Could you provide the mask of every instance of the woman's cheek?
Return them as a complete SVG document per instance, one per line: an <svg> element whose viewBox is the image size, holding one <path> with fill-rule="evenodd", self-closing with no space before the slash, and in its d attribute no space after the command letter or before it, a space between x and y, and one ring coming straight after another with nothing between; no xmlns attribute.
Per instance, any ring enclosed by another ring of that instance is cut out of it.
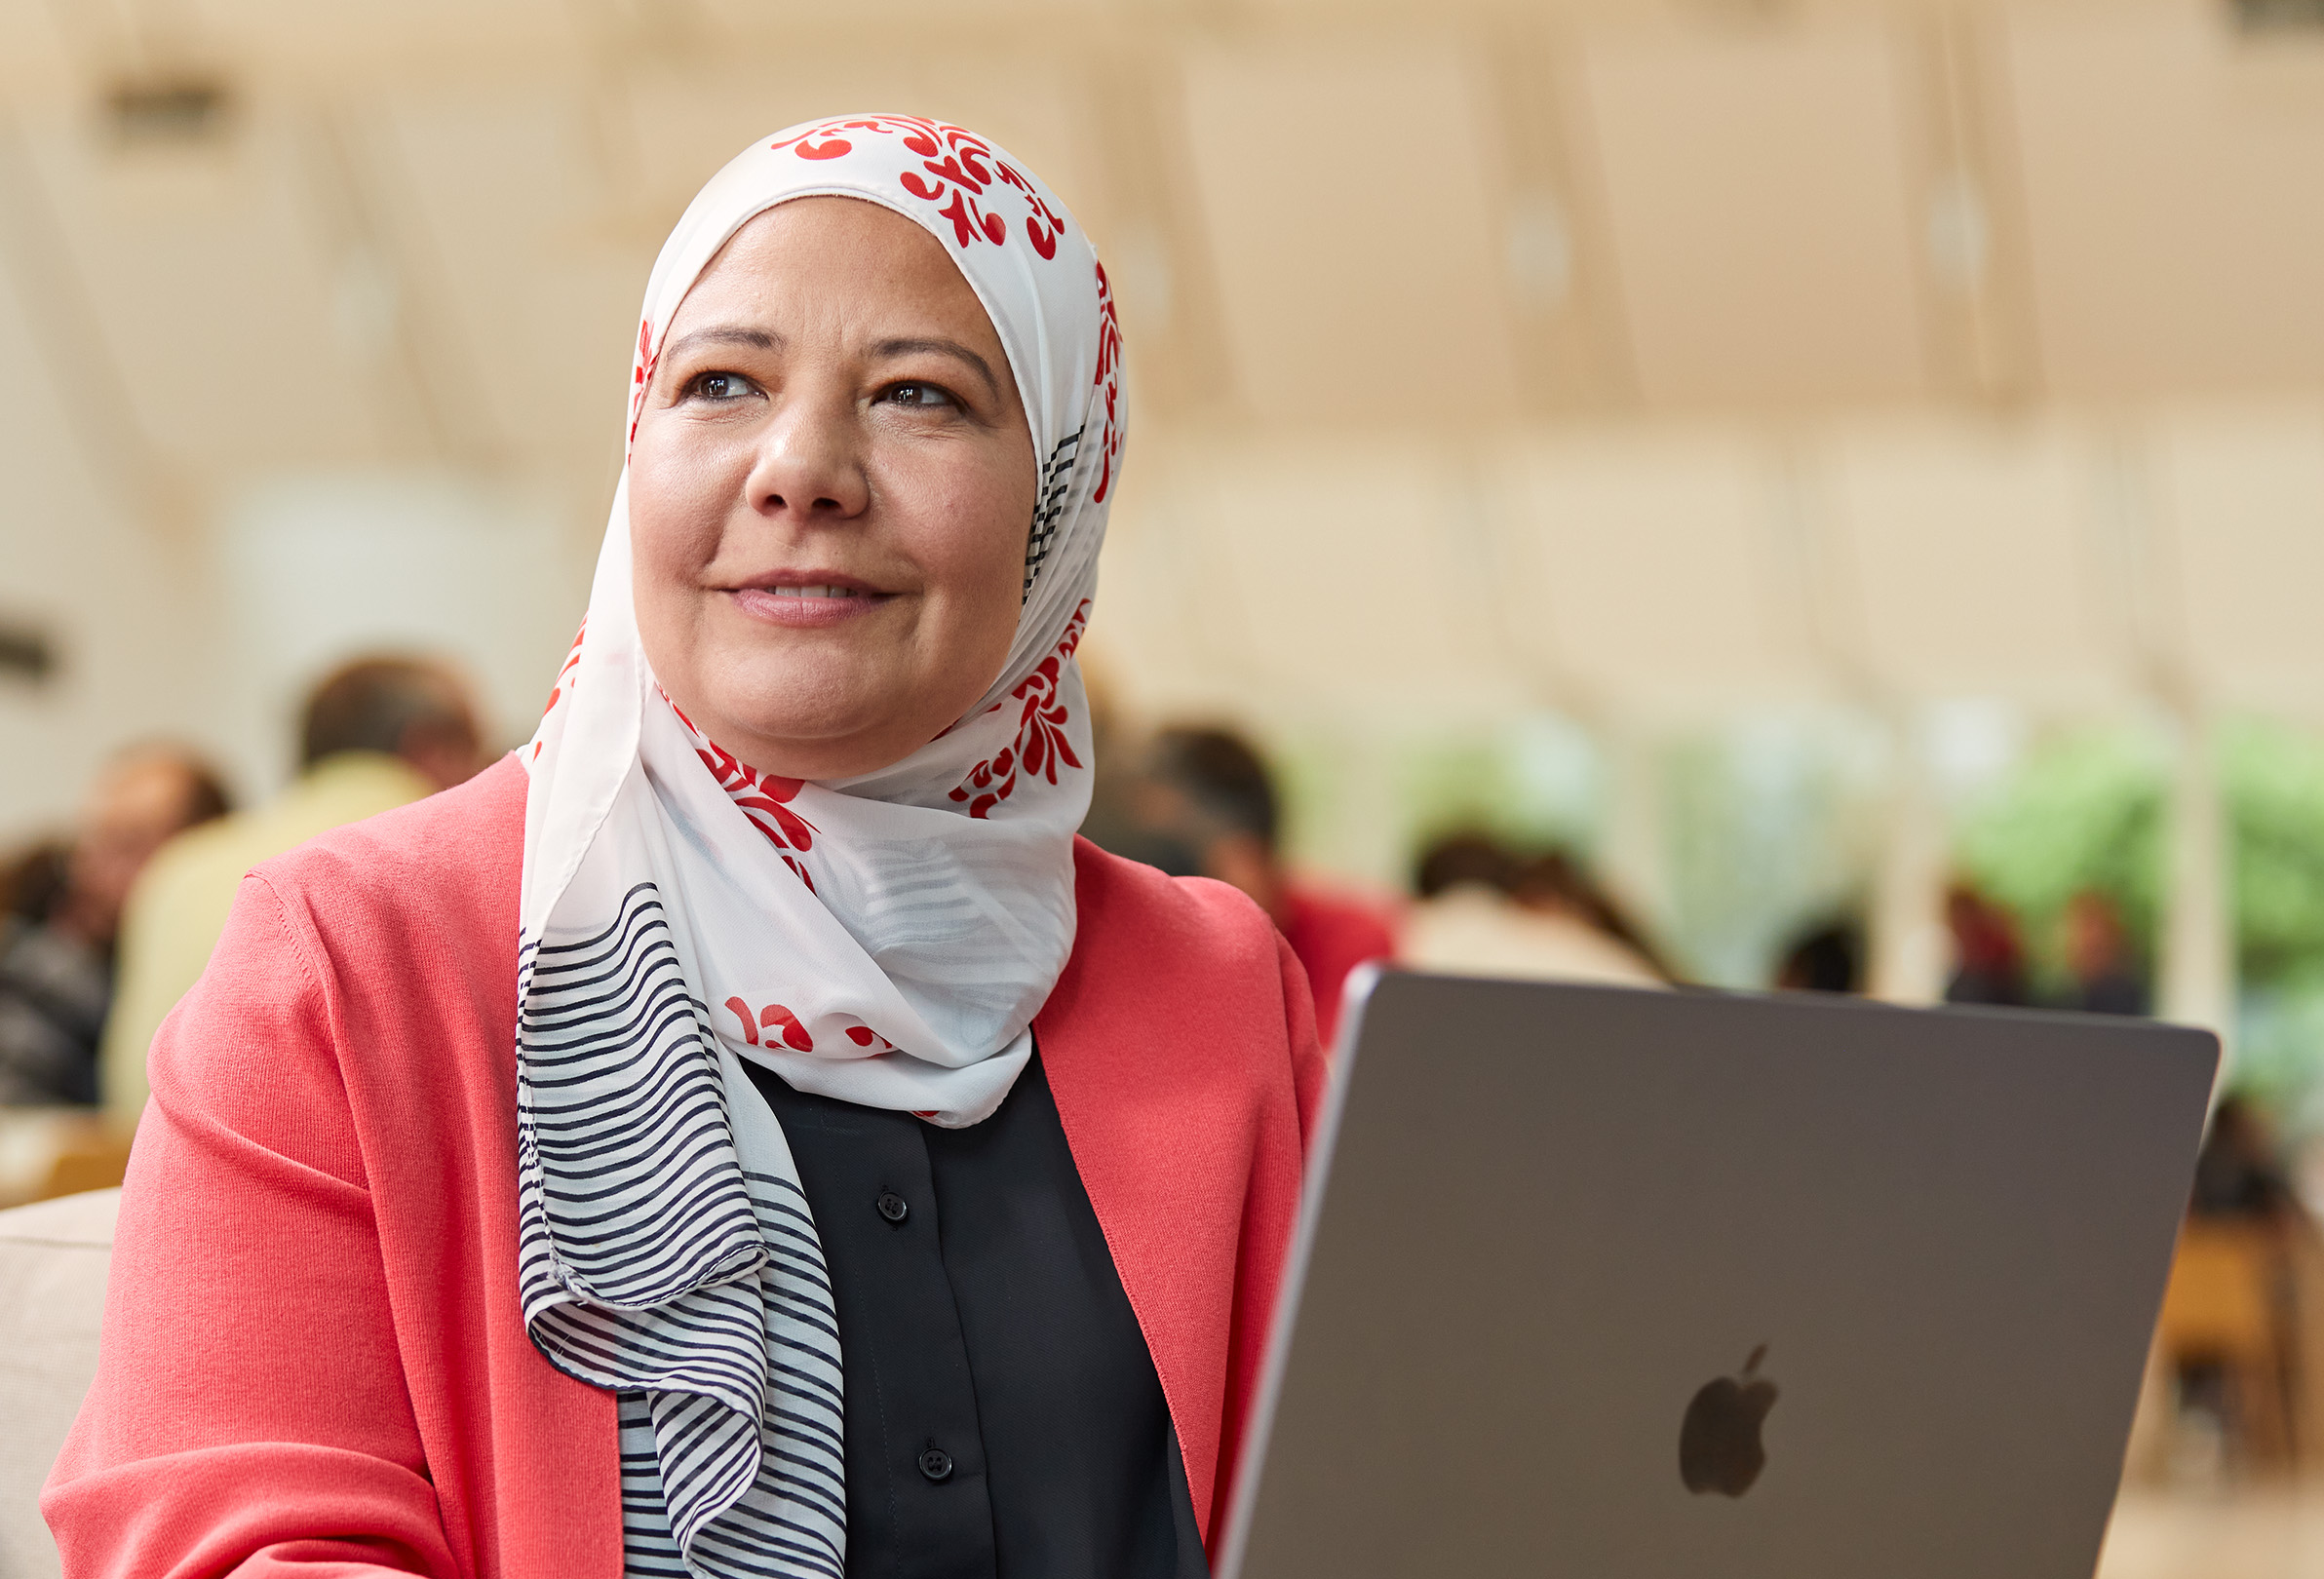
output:
<svg viewBox="0 0 2324 1579"><path fill-rule="evenodd" d="M694 695L701 655L694 650L703 636L703 571L717 543L702 544L698 511L687 508L691 501L673 498L663 484L668 473L655 467L636 468L634 462L631 502L634 604L640 639L648 660L665 685Z"/></svg>
<svg viewBox="0 0 2324 1579"><path fill-rule="evenodd" d="M631 517L634 549L643 572L670 590L694 589L700 581L702 569L715 559L725 516L716 492L715 469L672 446L659 446L652 452L633 457L631 486Z"/></svg>
<svg viewBox="0 0 2324 1579"><path fill-rule="evenodd" d="M661 508L633 509L632 520L633 563L641 619L650 605L657 616L664 612L670 599L678 590L682 556L676 541L681 534Z"/></svg>
<svg viewBox="0 0 2324 1579"><path fill-rule="evenodd" d="M1021 589L1025 544L1032 507L1030 490L1019 483L992 457L980 455L971 463L951 469L938 482L918 514L925 526L922 535L930 559L941 564L946 581L958 593L988 602L999 592L1008 595L1013 615L1015 593Z"/></svg>

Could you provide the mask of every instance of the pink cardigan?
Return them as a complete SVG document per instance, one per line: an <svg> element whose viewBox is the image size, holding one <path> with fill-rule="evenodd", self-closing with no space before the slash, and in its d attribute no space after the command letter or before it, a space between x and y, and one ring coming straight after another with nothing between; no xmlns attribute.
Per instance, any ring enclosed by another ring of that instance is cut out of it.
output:
<svg viewBox="0 0 2324 1579"><path fill-rule="evenodd" d="M517 915L525 775L512 756L463 788L329 834L252 872L203 981L166 1023L151 1053L152 1092L124 1192L97 1376L42 1499L70 1579L283 1575L318 1579L403 1573L502 1579L616 1579L622 1562L614 1398L556 1372L528 1342L517 1298L514 1050ZM1195 1511L1213 1550L1298 1201L1304 1145L1324 1080L1304 977L1259 910L1225 886L1163 875L1077 843L1079 932L1072 957L1034 1026L1070 1148L1155 1361L1182 1446Z"/></svg>

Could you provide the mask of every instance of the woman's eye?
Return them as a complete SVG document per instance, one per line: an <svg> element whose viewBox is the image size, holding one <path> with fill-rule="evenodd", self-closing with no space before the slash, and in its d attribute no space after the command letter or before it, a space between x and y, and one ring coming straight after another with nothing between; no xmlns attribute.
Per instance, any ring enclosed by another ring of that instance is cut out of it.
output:
<svg viewBox="0 0 2324 1579"><path fill-rule="evenodd" d="M950 406L956 404L948 391L932 384L913 382L904 382L891 386L883 392L882 398L886 403L916 409L935 409Z"/></svg>
<svg viewBox="0 0 2324 1579"><path fill-rule="evenodd" d="M724 403L755 393L756 388L749 380L738 374L713 371L697 375L688 385L688 394L711 403Z"/></svg>

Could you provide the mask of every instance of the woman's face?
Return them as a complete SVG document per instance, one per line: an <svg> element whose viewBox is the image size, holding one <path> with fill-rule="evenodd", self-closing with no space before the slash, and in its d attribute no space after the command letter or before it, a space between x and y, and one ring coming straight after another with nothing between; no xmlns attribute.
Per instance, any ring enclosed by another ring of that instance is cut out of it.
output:
<svg viewBox="0 0 2324 1579"><path fill-rule="evenodd" d="M872 771L902 759L951 725L997 676L1015 631L1036 484L1031 433L1003 349L982 305L940 243L915 223L871 202L823 196L779 204L739 230L697 282L668 327L628 462L636 611L645 654L664 689L706 734L762 773L831 780Z"/></svg>

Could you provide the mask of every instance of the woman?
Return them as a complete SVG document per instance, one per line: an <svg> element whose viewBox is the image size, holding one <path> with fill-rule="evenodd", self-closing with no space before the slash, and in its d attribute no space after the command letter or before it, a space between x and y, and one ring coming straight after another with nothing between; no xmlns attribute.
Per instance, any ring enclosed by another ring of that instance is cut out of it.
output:
<svg viewBox="0 0 2324 1579"><path fill-rule="evenodd" d="M43 1500L70 1574L1176 1574L1204 1572L1265 1335L1321 1074L1304 982L1257 908L1221 885L1174 881L1073 841L1088 797L1089 727L1074 659L1121 450L1118 340L1103 269L1062 205L1003 153L956 127L878 115L802 127L745 151L700 193L656 262L637 343L627 454L585 625L532 743L466 787L324 838L254 871L206 976L155 1041L151 1103L124 1193L100 1372Z"/></svg>

